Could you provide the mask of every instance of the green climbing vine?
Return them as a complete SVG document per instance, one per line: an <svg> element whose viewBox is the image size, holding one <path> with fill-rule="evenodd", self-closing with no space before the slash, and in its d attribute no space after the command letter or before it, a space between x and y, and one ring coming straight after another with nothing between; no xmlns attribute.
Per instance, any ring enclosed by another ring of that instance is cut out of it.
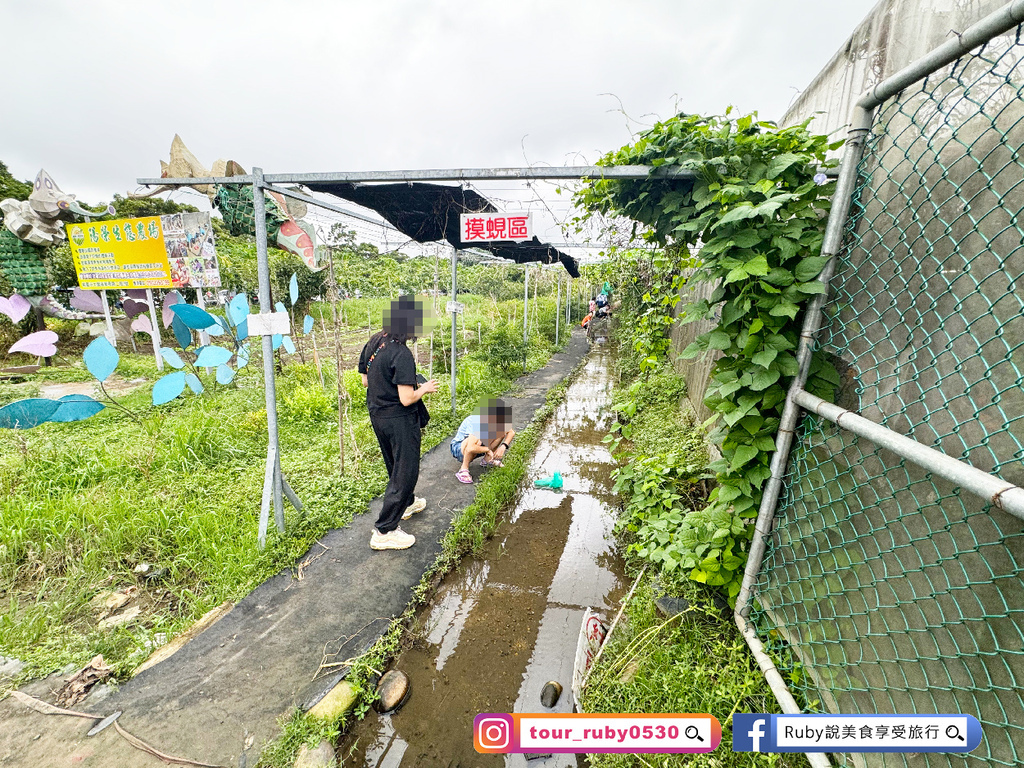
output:
<svg viewBox="0 0 1024 768"><path fill-rule="evenodd" d="M810 133L806 123L782 129L753 115L733 118L728 111L724 117L678 116L655 125L633 143L605 156L598 164L671 166L694 171L694 180L590 180L575 198L591 217L597 214L631 218L637 235L671 253L697 255L697 269L690 279L718 283L710 300L685 306L683 322L709 318L717 323L682 353L683 358L719 352L704 401L717 418L711 437L723 457L710 465L717 482L706 507L681 515L673 511L673 526L653 519L651 536L639 535L638 552L670 571L683 568L691 579L721 588L734 598L739 589L763 486L770 475L769 466L787 386L797 372L796 351L803 312L808 300L825 289L817 279L827 260L819 254L834 185L820 169L828 165L825 152L840 145ZM829 398L840 381L834 367L815 358L807 388ZM662 282L666 304L678 297L677 281Z"/></svg>

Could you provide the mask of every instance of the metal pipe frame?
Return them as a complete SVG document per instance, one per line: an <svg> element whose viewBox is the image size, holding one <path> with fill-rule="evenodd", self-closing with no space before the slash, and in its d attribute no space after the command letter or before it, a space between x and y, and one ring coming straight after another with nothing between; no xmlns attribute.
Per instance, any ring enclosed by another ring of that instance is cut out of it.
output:
<svg viewBox="0 0 1024 768"><path fill-rule="evenodd" d="M627 166L506 167L486 168L329 172L323 173L295 173L267 174L261 179L268 184L322 182L339 183L407 182L513 180L570 180L593 179L641 180L652 178L675 180L693 179L695 175L693 171L667 166ZM223 184L252 184L253 174L229 177L179 178L138 178L137 183L144 186L161 185L173 186Z"/></svg>
<svg viewBox="0 0 1024 768"><path fill-rule="evenodd" d="M264 546L268 524L270 496L272 496L276 523L280 532L284 531L283 503L281 494L277 408L272 337L264 334L261 338L265 386L265 400L268 434L268 457L261 509L258 538L260 547ZM274 312L270 286L270 275L267 245L265 202L262 192L262 170L254 167L252 176L255 234L257 254L258 295L261 315Z"/></svg>
<svg viewBox="0 0 1024 768"><path fill-rule="evenodd" d="M926 470L955 484L986 500L989 504L1020 519L1024 519L1024 489L954 458L876 423L854 412L841 408L801 389L793 398L799 406L822 417L843 429L867 440L879 447L888 450Z"/></svg>
<svg viewBox="0 0 1024 768"><path fill-rule="evenodd" d="M872 110L884 101L999 35L1024 22L1024 0L1014 0L975 23L962 33L954 37L921 58L869 89L857 102L857 106L867 110Z"/></svg>
<svg viewBox="0 0 1024 768"><path fill-rule="evenodd" d="M555 344L558 345L560 341L560 328L561 306L561 276L560 272L557 276L557 295L555 307Z"/></svg>
<svg viewBox="0 0 1024 768"><path fill-rule="evenodd" d="M453 249L451 257L451 301L452 305L451 318L451 362L450 369L451 378L450 382L451 392L451 408L453 417L457 414L456 392L457 388L457 371L456 367L457 353L457 323L458 317L457 306L457 275L458 251Z"/></svg>
<svg viewBox="0 0 1024 768"><path fill-rule="evenodd" d="M875 108L889 98L997 36L1024 22L1024 0L1015 0L969 27L966 31L870 89L856 103L822 248L829 259L819 278L827 291L816 296L805 316L798 352L798 373L788 391L771 464L771 475L763 492L748 560L733 617L784 713L800 713L800 709L749 620L754 584L759 574L772 528L801 406L812 411L847 430L869 440L978 495L997 507L1024 519L1024 490L869 420L809 394L805 388L829 285L835 270L856 183L857 171ZM827 768L830 764L823 753L806 754L814 768Z"/></svg>
<svg viewBox="0 0 1024 768"><path fill-rule="evenodd" d="M397 232L401 231L385 220L376 220L370 217L313 197L295 190L266 184L263 188L269 192L276 193L288 197L334 212L364 221L377 226L382 226Z"/></svg>

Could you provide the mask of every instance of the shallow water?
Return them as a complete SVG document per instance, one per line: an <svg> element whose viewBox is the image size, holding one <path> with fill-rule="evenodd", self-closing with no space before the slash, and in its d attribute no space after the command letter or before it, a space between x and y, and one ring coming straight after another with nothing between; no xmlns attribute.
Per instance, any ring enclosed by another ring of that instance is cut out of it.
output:
<svg viewBox="0 0 1024 768"><path fill-rule="evenodd" d="M611 456L600 440L607 432L612 382L609 355L596 349L545 429L529 468L529 484L508 519L502 522L480 556L466 561L443 581L431 603L421 611L412 628L414 639L393 665L412 679L411 697L404 707L392 716L371 713L351 730L340 749L345 765L371 768L499 766L541 768L578 765L576 755L559 755L527 761L523 755L481 755L473 749L472 719L479 712L573 712L571 679L577 641L585 608L591 607L608 622L624 592L623 574L612 537ZM560 681L564 691L553 710L540 704L540 692L548 680ZM561 472L565 485L559 492L531 487L533 479Z"/></svg>

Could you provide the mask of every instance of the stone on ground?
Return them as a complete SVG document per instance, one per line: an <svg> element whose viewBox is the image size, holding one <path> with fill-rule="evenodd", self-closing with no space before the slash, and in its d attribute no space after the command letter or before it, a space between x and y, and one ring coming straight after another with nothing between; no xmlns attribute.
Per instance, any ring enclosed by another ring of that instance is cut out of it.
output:
<svg viewBox="0 0 1024 768"><path fill-rule="evenodd" d="M662 596L655 601L654 606L658 614L664 617L669 618L688 611L690 607L690 603L684 598L678 597Z"/></svg>
<svg viewBox="0 0 1024 768"><path fill-rule="evenodd" d="M410 693L410 681L406 673L396 670L391 670L383 675L377 689L379 698L375 705L376 710L381 714L395 711L405 703Z"/></svg>
<svg viewBox="0 0 1024 768"><path fill-rule="evenodd" d="M551 708L555 706L559 699L563 689L560 683L556 681L549 681L543 688L541 694L541 702L544 707Z"/></svg>
<svg viewBox="0 0 1024 768"><path fill-rule="evenodd" d="M27 663L13 657L7 657L0 655L0 677L4 677L15 678L22 672Z"/></svg>
<svg viewBox="0 0 1024 768"><path fill-rule="evenodd" d="M314 706L309 710L309 714L318 719L329 722L335 721L352 709L355 704L357 696L352 686L347 681L341 681Z"/></svg>
<svg viewBox="0 0 1024 768"><path fill-rule="evenodd" d="M294 764L294 768L335 768L336 764L334 747L328 740L322 740L318 746L312 749L304 746L300 749Z"/></svg>

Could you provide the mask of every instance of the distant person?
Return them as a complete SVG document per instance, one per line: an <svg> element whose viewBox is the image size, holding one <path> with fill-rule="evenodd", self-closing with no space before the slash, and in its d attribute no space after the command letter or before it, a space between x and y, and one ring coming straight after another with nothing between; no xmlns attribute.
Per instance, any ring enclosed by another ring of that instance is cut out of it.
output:
<svg viewBox="0 0 1024 768"><path fill-rule="evenodd" d="M425 509L427 501L414 495L420 464L421 430L429 416L421 400L425 394L436 392L438 387L434 379L418 385L415 360L406 343L424 331L425 322L425 304L411 296L402 296L385 308L382 331L372 336L362 350L358 366L363 385L367 388L367 405L371 423L381 449L389 479L382 505L369 545L373 550L406 549L414 545L415 537L402 531L398 523Z"/></svg>
<svg viewBox="0 0 1024 768"><path fill-rule="evenodd" d="M610 314L609 299L605 293L601 293L595 298L596 310L596 314L599 318Z"/></svg>
<svg viewBox="0 0 1024 768"><path fill-rule="evenodd" d="M455 478L466 484L474 483L469 471L469 465L478 456L482 456L481 467L501 467L503 458L516 434L510 425L511 409L502 399L489 399L476 412L465 419L460 426L450 445L452 456L462 464Z"/></svg>

